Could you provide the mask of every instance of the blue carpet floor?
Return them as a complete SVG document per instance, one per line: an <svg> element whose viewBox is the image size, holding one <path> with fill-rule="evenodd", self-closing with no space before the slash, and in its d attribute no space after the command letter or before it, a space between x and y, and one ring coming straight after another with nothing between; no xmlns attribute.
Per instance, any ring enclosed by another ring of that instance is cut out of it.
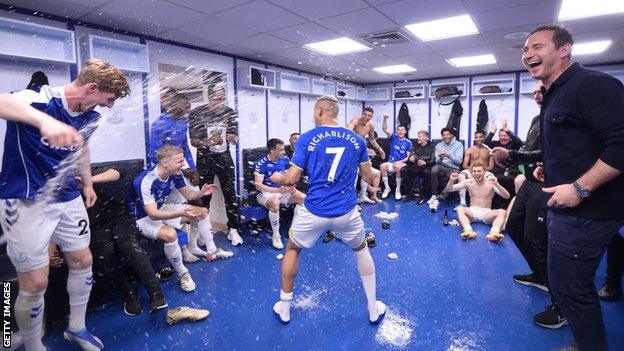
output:
<svg viewBox="0 0 624 351"><path fill-rule="evenodd" d="M270 311L279 296L279 262L265 232L257 236L245 235L245 246L232 248L222 235L217 235L217 243L235 252L236 256L226 261L202 262L188 265L197 284L196 292L188 294L181 291L175 279L162 285L170 306L186 305L210 309L211 315L206 321L166 326L164 313L131 317L123 315L121 303L87 317L88 328L102 339L108 350L386 350L549 350L567 345L571 339L571 329L547 330L533 324L531 317L549 303L549 295L536 289L517 284L512 279L512 274L528 272L528 268L512 241L508 237L499 245L485 241L486 226L474 225L479 235L477 240L466 242L459 239L459 228L442 226L444 203L439 213L430 214L427 207L386 200L383 204L364 206L362 213L365 223L375 229L378 246L371 251L377 268L378 298L388 304L388 315L379 327L368 323L365 297L357 271L354 254L342 243L335 240L325 245L320 239L315 247L302 253L295 289L295 299L291 323L286 326L279 324ZM624 300L601 303L611 350L624 350ZM53 333L43 340L53 350L78 350L76 346L62 339L61 333ZM374 217L378 211L398 212L400 217L391 221L391 229L381 230L381 219ZM605 274L605 262L599 268L596 284L602 284ZM393 251L399 258L391 261L387 255Z"/></svg>

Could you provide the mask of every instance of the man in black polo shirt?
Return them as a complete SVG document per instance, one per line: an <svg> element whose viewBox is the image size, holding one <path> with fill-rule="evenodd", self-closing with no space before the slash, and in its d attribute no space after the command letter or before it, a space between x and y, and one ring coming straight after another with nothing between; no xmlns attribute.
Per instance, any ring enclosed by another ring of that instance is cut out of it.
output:
<svg viewBox="0 0 624 351"><path fill-rule="evenodd" d="M424 178L424 183L422 188L422 192L419 192L419 198L418 205L423 204L431 195L431 184L430 180L431 169L435 162L433 155L435 150L433 144L428 140L429 134L426 130L420 130L417 135L417 142L414 144L406 163L407 166L403 169L403 177L405 181L404 185L407 192L406 202L416 200L417 188L416 184L419 177Z"/></svg>
<svg viewBox="0 0 624 351"><path fill-rule="evenodd" d="M537 177L544 177L544 193L548 198L548 274L551 291L571 327L578 349L585 350L607 350L608 346L600 307L594 283L595 273L605 249L619 228L624 222L624 210L622 204L624 191L624 86L614 77L571 63L573 39L569 31L559 25L549 25L536 28L527 40L523 49L522 61L533 78L541 80L545 87L540 116L543 166L536 170Z"/></svg>
<svg viewBox="0 0 624 351"><path fill-rule="evenodd" d="M209 97L209 103L191 110L189 117L189 133L192 145L197 148L197 168L200 178L199 188L206 184L213 184L215 175L219 180L224 198L229 230L227 237L235 247L244 243L238 232L239 223L238 206L235 183L236 179L234 163L230 153L229 144L236 144L238 140L237 113L225 104L227 99L225 84L219 83L212 90ZM202 198L205 207L210 208L211 194Z"/></svg>

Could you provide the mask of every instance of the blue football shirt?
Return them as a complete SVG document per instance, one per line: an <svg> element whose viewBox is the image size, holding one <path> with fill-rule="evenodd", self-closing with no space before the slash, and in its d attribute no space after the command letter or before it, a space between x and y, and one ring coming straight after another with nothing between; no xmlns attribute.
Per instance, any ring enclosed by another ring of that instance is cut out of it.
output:
<svg viewBox="0 0 624 351"><path fill-rule="evenodd" d="M147 214L144 209L144 205L155 204L159 210L174 188L178 189L186 187L185 179L180 175L170 176L165 180L160 179L157 170L157 165L151 169L145 170L136 177L126 199L126 207L129 215L133 218L137 220L147 216Z"/></svg>
<svg viewBox="0 0 624 351"><path fill-rule="evenodd" d="M51 147L36 127L23 123L11 121L7 121L2 168L0 175L0 199L34 199L49 179L54 178L62 161L75 152L75 148L55 148ZM72 112L69 108L64 92L64 87L51 87L46 85L41 87L39 91L25 90L11 94L22 101L62 122L72 126L81 132L86 141L95 130L100 117L99 112L91 111L80 113ZM70 170L55 190L53 202L65 202L70 201L80 196L74 172Z"/></svg>
<svg viewBox="0 0 624 351"><path fill-rule="evenodd" d="M406 158L411 150L412 148L412 144L411 140L407 139L400 139L396 134L392 134L390 141L390 154L387 161L392 163Z"/></svg>
<svg viewBox="0 0 624 351"><path fill-rule="evenodd" d="M366 147L366 143L362 137L347 128L335 126L319 126L301 135L296 145L295 152L291 161L292 165L306 172L309 178L309 187L305 202L305 206L310 212L319 217L330 218L338 217L351 211L357 204L357 198L355 192L354 185L360 163L370 162Z"/></svg>
<svg viewBox="0 0 624 351"><path fill-rule="evenodd" d="M257 173L264 176L263 180L263 184L270 187L279 188L281 185L274 183L270 180L271 175L276 172L280 172L285 170L289 168L290 159L287 157L282 158L276 162L272 162L266 155L256 162L255 169L255 173Z"/></svg>

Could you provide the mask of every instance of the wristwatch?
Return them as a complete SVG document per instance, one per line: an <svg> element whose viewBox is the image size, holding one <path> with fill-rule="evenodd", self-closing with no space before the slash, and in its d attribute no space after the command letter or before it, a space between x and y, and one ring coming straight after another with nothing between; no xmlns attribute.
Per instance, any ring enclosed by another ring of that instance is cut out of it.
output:
<svg viewBox="0 0 624 351"><path fill-rule="evenodd" d="M579 197L583 199L587 198L590 194L590 191L584 188L576 181L573 184L573 185L576 190Z"/></svg>

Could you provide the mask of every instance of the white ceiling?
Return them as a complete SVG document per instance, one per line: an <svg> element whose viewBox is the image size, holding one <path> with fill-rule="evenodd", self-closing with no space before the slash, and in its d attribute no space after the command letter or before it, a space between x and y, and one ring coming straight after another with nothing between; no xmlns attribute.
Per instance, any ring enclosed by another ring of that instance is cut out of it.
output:
<svg viewBox="0 0 624 351"><path fill-rule="evenodd" d="M539 24L555 22L561 0L314 0L40 0L0 1L4 3L69 18L154 36L316 73L361 83L409 80L490 72L523 70L520 60L522 39L509 40L504 38L505 34L522 31L530 31ZM316 53L300 47L306 43L346 36L356 39L364 35L399 29L408 24L458 15L471 14L480 34L425 43L406 32L410 42L377 47L367 52L333 57ZM604 39L612 39L614 43L605 53L578 57L578 61L587 64L624 61L624 15L620 14L564 22L572 31L577 42ZM494 53L498 64L457 69L446 62L449 57ZM407 63L417 68L417 72L395 75L385 75L371 71L372 67Z"/></svg>

